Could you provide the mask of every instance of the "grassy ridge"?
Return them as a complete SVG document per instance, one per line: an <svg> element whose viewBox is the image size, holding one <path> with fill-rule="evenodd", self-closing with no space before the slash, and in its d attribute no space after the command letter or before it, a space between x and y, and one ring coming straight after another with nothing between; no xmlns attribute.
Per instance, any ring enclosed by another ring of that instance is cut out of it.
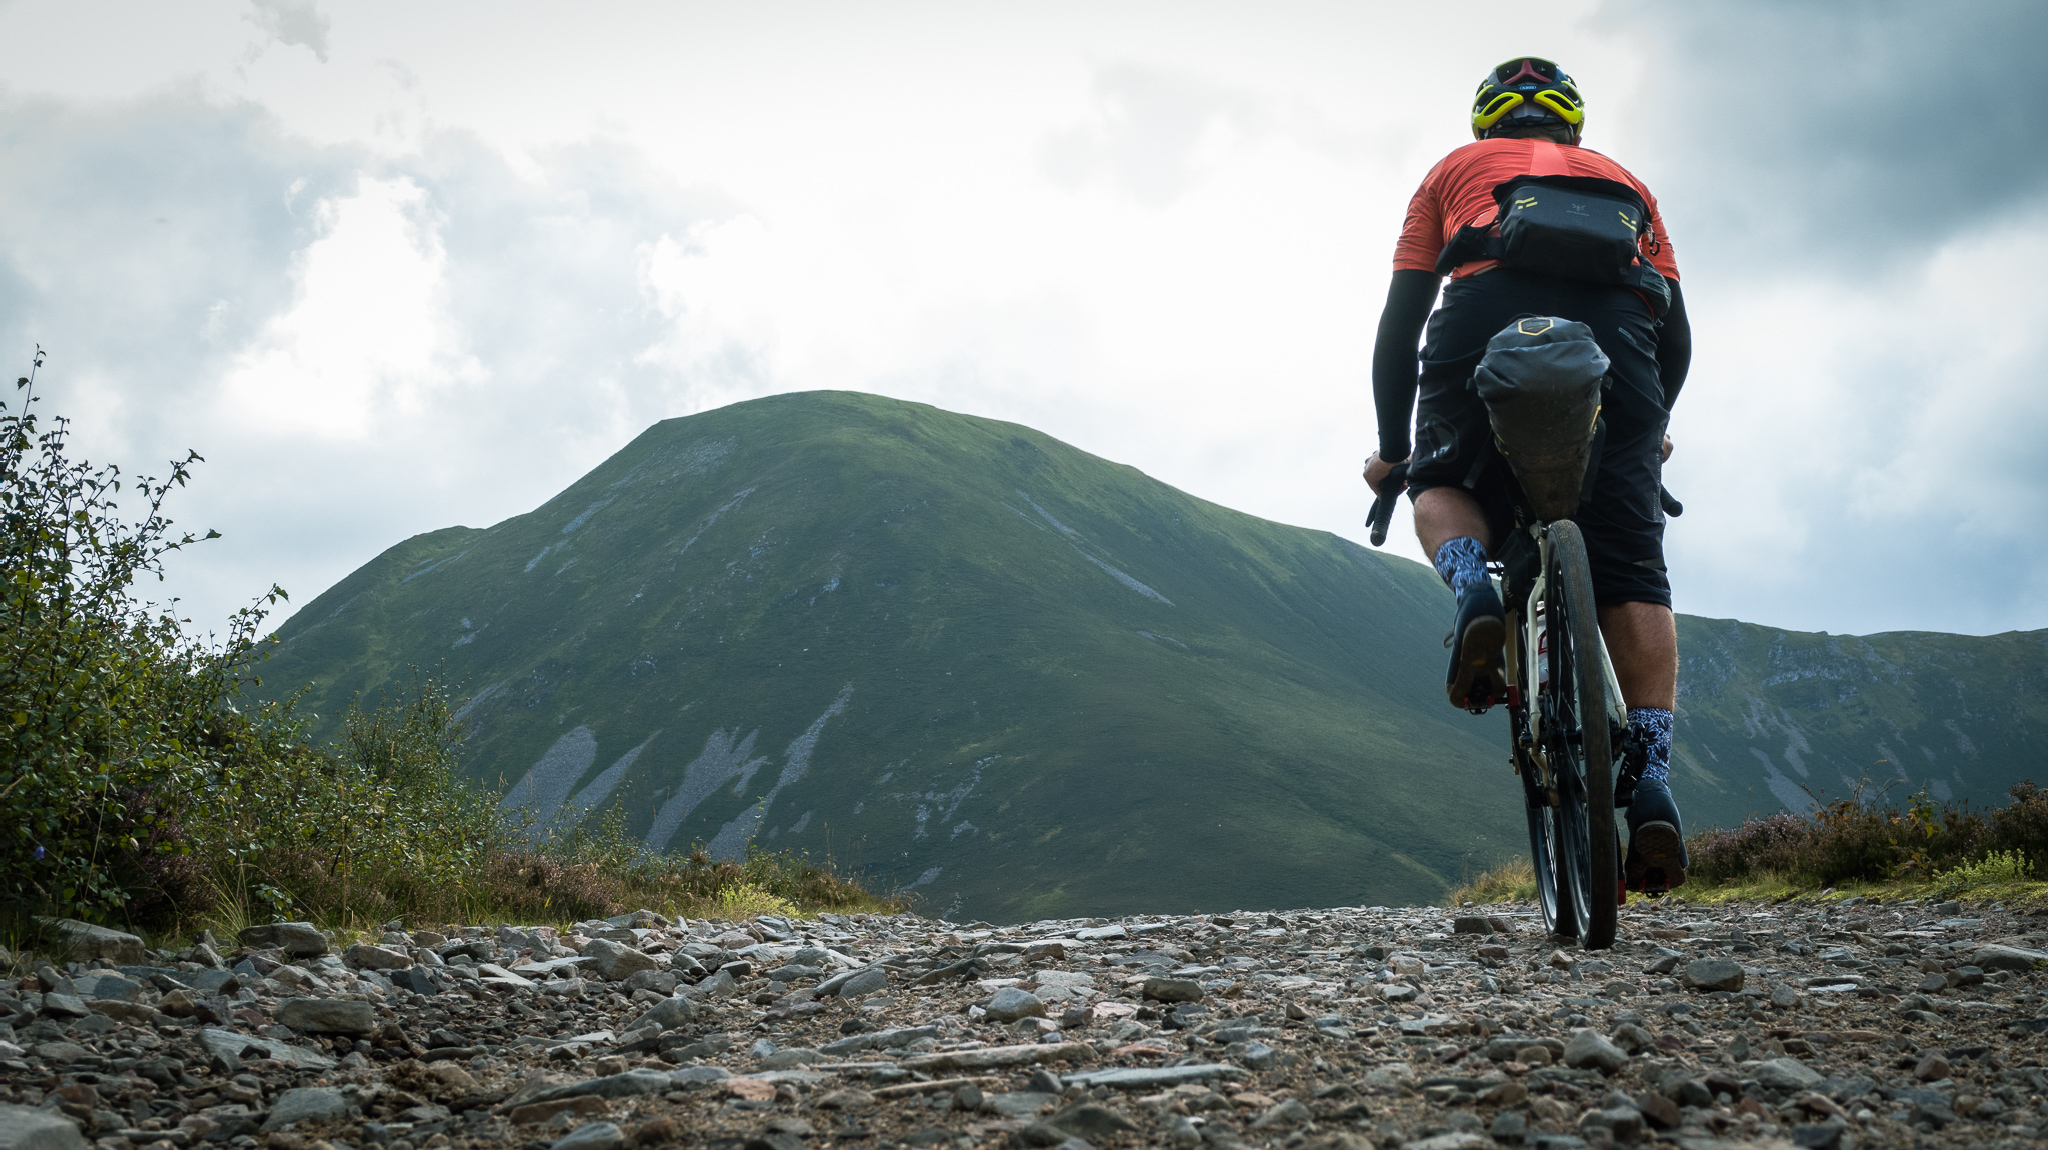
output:
<svg viewBox="0 0 2048 1150"><path fill-rule="evenodd" d="M282 628L273 689L308 687L309 709L330 717L347 698L431 667L475 696L465 771L501 790L532 784L557 766L582 818L614 817L643 837L679 793L690 811L657 846L756 843L832 852L883 891L906 890L931 909L998 919L1122 911L1433 900L1469 870L1522 852L1525 834L1498 715L1475 720L1445 706L1439 688L1449 597L1428 570L1336 538L1231 512L1020 426L851 392L774 396L656 425L546 505L487 529L453 528L402 541L305 607ZM1837 792L1883 757L1914 785L1985 801L2034 769L2025 736L2048 716L2047 635L1825 637L1681 616L1682 692L1674 784L1692 827L1726 825Z"/></svg>
<svg viewBox="0 0 2048 1150"><path fill-rule="evenodd" d="M826 719L809 769L776 794L759 822L764 843L833 844L885 890L907 885L934 907L989 917L1327 901L1386 901L1432 897L1467 854L1496 851L1518 822L1494 727L1445 708L1438 688L1443 591L1429 572L1337 539L1230 512L1018 426L842 392L770 398L658 425L546 506L487 531L451 530L406 541L310 604L288 623L270 681L286 688L309 682L316 712L416 665L439 665L480 695L469 762L494 785L512 786L564 736L587 724L596 743L578 786L645 744L606 803L643 834L715 733L756 738L751 753L767 760L743 788L714 787L667 845L710 842L769 792L796 742L852 684L844 710ZM1472 807L1466 820L1442 819L1447 784Z"/></svg>

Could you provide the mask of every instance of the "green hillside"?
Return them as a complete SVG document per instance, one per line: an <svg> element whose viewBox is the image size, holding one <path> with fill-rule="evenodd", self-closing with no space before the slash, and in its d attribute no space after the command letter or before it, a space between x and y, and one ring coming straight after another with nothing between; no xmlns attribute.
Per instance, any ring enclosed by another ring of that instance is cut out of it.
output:
<svg viewBox="0 0 2048 1150"><path fill-rule="evenodd" d="M655 847L737 853L747 841L830 852L926 899L929 910L991 918L1431 899L1472 864L1522 849L1524 830L1498 715L1477 720L1447 707L1440 686L1450 598L1427 569L1344 540L1231 512L1023 427L850 392L775 396L657 425L543 507L485 530L450 527L396 545L295 614L265 678L272 695L312 683L307 707L331 718L348 702L437 667L471 694L467 767L556 826L614 807ZM1925 668L1999 658L2039 669L2042 640L1901 636L1851 642L1687 619L1688 685L1679 786L1696 819L1725 820L1778 803L1786 745L1816 777L1852 767L1875 737L1909 757L1925 742L1958 793L2003 790L2042 707L2038 669L2010 681L1982 719L1972 698L1921 684ZM1975 750L1929 741L1950 723Z"/></svg>

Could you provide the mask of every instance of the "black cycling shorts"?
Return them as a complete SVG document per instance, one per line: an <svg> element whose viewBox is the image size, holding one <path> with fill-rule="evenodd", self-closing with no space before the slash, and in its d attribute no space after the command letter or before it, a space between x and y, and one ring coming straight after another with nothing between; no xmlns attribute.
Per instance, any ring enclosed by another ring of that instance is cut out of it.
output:
<svg viewBox="0 0 2048 1150"><path fill-rule="evenodd" d="M1588 324L1612 364L1601 415L1604 431L1591 492L1574 517L1586 541L1596 602L1602 606L1630 602L1672 603L1662 546L1665 521L1659 499L1662 439L1667 423L1656 356L1657 338L1649 306L1630 289L1557 279L1505 267L1450 282L1426 329L1409 485L1411 497L1433 487L1463 487L1480 502L1497 546L1514 527L1508 465L1495 446L1485 406L1469 382L1489 340L1519 315L1551 315Z"/></svg>

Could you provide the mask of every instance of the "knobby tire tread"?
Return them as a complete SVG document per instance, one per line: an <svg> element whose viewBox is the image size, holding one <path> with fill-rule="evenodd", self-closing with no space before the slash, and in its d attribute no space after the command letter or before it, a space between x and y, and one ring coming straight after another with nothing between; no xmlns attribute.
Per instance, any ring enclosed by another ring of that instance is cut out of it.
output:
<svg viewBox="0 0 2048 1150"><path fill-rule="evenodd" d="M1583 536L1575 523L1562 521L1551 524L1556 585L1561 591L1567 619L1566 638L1571 645L1571 667L1580 727L1590 886L1582 903L1589 909L1588 921L1575 924L1581 944L1588 949L1603 949L1613 945L1618 923L1617 880L1619 872L1614 821L1612 759L1602 641Z"/></svg>

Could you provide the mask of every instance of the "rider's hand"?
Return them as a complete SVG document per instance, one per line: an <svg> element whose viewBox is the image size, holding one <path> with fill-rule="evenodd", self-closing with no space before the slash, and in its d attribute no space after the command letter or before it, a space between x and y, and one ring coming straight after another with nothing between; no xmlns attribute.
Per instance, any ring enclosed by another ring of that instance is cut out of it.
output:
<svg viewBox="0 0 2048 1150"><path fill-rule="evenodd" d="M1674 449L1673 441L1667 433L1662 439L1660 463L1668 461L1672 454Z"/></svg>
<svg viewBox="0 0 2048 1150"><path fill-rule="evenodd" d="M1390 462L1384 461L1376 451L1365 462L1363 474L1365 481L1376 496L1382 495L1381 487L1395 466L1408 460Z"/></svg>

